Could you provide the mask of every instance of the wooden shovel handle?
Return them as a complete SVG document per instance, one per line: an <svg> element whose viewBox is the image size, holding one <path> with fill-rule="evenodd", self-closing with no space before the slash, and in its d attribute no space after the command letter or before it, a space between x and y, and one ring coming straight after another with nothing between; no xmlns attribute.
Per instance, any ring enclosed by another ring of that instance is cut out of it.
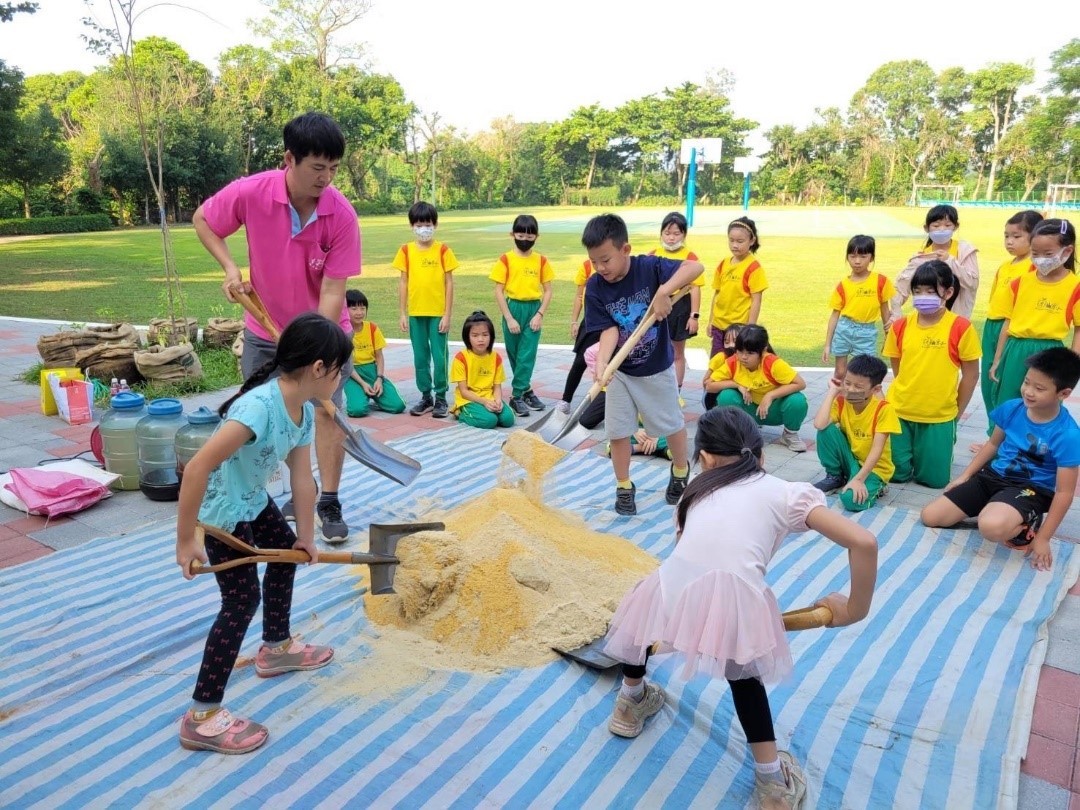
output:
<svg viewBox="0 0 1080 810"><path fill-rule="evenodd" d="M276 343L280 336L280 330L271 317L257 292L253 287L251 293L246 293L241 290L232 290L233 298L250 314L251 314Z"/></svg>
<svg viewBox="0 0 1080 810"><path fill-rule="evenodd" d="M826 627L832 622L833 616L831 609L824 605L810 607L784 612L782 616L786 631L795 631Z"/></svg>

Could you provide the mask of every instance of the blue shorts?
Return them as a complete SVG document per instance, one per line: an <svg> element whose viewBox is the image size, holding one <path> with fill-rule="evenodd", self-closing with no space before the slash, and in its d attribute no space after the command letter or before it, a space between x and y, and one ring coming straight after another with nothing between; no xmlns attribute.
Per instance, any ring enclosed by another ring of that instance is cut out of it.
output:
<svg viewBox="0 0 1080 810"><path fill-rule="evenodd" d="M862 323L854 321L846 316L841 316L837 323L830 349L832 355L841 357L864 354L875 356L877 352L878 331L876 322Z"/></svg>

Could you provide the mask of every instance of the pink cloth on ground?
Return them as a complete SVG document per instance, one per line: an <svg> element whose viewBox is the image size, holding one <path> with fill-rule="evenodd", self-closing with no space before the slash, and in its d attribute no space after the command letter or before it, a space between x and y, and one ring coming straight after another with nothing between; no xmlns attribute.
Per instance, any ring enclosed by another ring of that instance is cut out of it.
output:
<svg viewBox="0 0 1080 810"><path fill-rule="evenodd" d="M766 568L787 534L806 530L806 518L815 507L825 506L825 495L808 483L787 481L764 474L723 487L691 507L679 543L658 570L641 581L623 598L608 631L605 652L618 660L640 664L649 645L659 642L659 652L676 652L686 660L681 674L686 679L698 674L734 680L755 677L768 683L778 681L791 672L793 664L777 600L765 581Z"/></svg>

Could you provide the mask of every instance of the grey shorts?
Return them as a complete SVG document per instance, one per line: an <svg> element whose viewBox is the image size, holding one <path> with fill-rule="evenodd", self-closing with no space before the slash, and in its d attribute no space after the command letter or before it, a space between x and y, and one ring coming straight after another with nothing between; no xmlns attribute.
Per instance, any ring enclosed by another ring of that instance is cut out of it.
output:
<svg viewBox="0 0 1080 810"><path fill-rule="evenodd" d="M607 387L605 409L605 433L608 441L631 437L639 428L638 418L640 414L646 432L652 437L665 437L670 436L685 428L685 419L678 401L678 388L674 369L673 365L659 373L644 377L634 377L617 371Z"/></svg>
<svg viewBox="0 0 1080 810"><path fill-rule="evenodd" d="M245 379L249 378L257 369L273 359L276 349L276 344L272 341L258 337L246 328L244 334L244 347L241 359L241 370ZM342 369L342 376L339 386L332 398L333 403L340 408L343 402L343 393L346 383L352 374L353 366L351 360ZM276 370L271 379L279 375Z"/></svg>

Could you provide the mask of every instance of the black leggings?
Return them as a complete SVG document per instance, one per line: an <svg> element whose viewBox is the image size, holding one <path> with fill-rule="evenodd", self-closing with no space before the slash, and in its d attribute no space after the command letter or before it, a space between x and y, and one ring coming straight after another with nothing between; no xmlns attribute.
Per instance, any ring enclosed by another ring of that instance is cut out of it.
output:
<svg viewBox="0 0 1080 810"><path fill-rule="evenodd" d="M757 678L735 680L728 680L731 690L736 712L748 743L772 742L776 740L768 697L763 683ZM625 678L643 678L646 670L646 664L636 665L623 664L622 673Z"/></svg>
<svg viewBox="0 0 1080 810"><path fill-rule="evenodd" d="M257 565L247 564L215 573L222 599L220 610L207 638L193 699L205 703L219 703L223 700L226 685L240 651L248 627L260 604L260 595L263 606L263 641L270 643L280 643L290 639L290 613L296 565L290 564L267 564L260 593ZM269 500L267 507L252 521L238 523L232 533L249 544L264 548L289 549L296 541L296 536L273 501ZM207 534L205 546L210 563L216 564L240 557L240 553Z"/></svg>
<svg viewBox="0 0 1080 810"><path fill-rule="evenodd" d="M599 341L599 332L585 332L584 320L579 325L578 337L573 347L574 355L574 360L568 372L561 401L571 402L587 368L584 356L585 350Z"/></svg>

